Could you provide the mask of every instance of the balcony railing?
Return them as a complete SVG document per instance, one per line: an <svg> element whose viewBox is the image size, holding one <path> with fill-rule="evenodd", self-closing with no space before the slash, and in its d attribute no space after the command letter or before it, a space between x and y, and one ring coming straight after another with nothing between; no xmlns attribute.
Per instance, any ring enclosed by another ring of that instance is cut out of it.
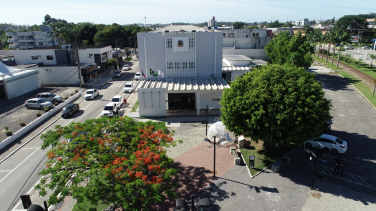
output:
<svg viewBox="0 0 376 211"><path fill-rule="evenodd" d="M6 41L11 42L17 42L19 40L15 38L10 38Z"/></svg>

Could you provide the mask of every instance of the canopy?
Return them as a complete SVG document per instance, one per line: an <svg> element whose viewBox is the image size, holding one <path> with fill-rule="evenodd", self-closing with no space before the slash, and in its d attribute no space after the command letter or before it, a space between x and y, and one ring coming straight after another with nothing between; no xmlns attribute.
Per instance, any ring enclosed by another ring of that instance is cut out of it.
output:
<svg viewBox="0 0 376 211"><path fill-rule="evenodd" d="M21 71L21 69L14 68L7 66L1 62L0 63L0 76L4 74L12 75L12 73L15 73Z"/></svg>
<svg viewBox="0 0 376 211"><path fill-rule="evenodd" d="M221 122L223 121L219 121L217 122L216 122L209 127L207 137L209 140L213 141L213 136L216 136L216 142L222 139L222 142L219 143L223 146L233 144L236 139L234 133L226 129L226 126Z"/></svg>

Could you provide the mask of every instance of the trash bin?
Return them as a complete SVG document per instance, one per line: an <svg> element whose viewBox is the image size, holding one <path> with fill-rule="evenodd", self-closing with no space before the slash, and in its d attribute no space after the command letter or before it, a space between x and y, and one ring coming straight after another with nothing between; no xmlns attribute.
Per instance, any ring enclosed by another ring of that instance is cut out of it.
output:
<svg viewBox="0 0 376 211"><path fill-rule="evenodd" d="M255 156L250 156L249 161L249 168L254 168L255 162Z"/></svg>
<svg viewBox="0 0 376 211"><path fill-rule="evenodd" d="M281 166L282 162L283 161L279 160L277 161L272 164L272 169L273 173L278 173L280 169L280 164Z"/></svg>

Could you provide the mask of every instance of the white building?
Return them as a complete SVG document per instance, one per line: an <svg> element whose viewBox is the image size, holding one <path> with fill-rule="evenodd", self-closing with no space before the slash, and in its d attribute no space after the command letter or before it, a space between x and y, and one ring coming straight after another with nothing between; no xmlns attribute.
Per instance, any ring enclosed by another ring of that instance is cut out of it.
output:
<svg viewBox="0 0 376 211"><path fill-rule="evenodd" d="M139 105L139 112L140 116L167 116L167 111L176 110L195 110L197 115L200 115L200 109L207 107L220 108L219 102L224 88L229 88L228 84L222 77L222 53L223 37L222 32L208 32L204 29L189 25L180 26L178 25L173 25L151 33L139 33L137 34L141 80L136 88L138 93Z"/></svg>
<svg viewBox="0 0 376 211"><path fill-rule="evenodd" d="M211 16L213 17L208 21L208 27L212 27L216 26L217 23L215 19L215 16Z"/></svg>
<svg viewBox="0 0 376 211"><path fill-rule="evenodd" d="M76 54L76 50L70 48L70 45L63 45L60 47L40 48L36 48L28 50L13 50L13 54L17 65L32 64L38 64L41 83L41 85L75 85L79 84L77 61ZM78 50L82 77L83 82L88 82L91 78L95 78L100 70L100 66L105 65L112 57L112 50L111 46L99 47L93 47L87 46L84 48Z"/></svg>
<svg viewBox="0 0 376 211"><path fill-rule="evenodd" d="M47 26L43 26L40 28L44 29L44 31L40 31L20 32L6 32L6 36L10 36L12 37L8 39L8 42L10 42L9 48L12 49L30 49L36 47L49 47L54 46L55 42L51 37L49 33L51 29L51 27Z"/></svg>
<svg viewBox="0 0 376 211"><path fill-rule="evenodd" d="M302 26L309 25L307 26L315 25L316 23L316 21L314 20L308 20L308 18L303 18L305 19L293 22L294 25L297 26Z"/></svg>

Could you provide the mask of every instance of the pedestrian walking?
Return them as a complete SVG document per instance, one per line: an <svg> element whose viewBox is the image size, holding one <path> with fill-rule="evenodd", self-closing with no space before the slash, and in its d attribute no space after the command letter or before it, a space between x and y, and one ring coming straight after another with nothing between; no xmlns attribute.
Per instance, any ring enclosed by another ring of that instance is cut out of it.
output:
<svg viewBox="0 0 376 211"><path fill-rule="evenodd" d="M341 160L340 157L337 157L335 160L335 167L333 173L334 175L335 173L339 174Z"/></svg>
<svg viewBox="0 0 376 211"><path fill-rule="evenodd" d="M344 172L344 166L345 164L343 160L341 160L340 165L340 173L341 171L340 175L343 176Z"/></svg>
<svg viewBox="0 0 376 211"><path fill-rule="evenodd" d="M124 97L123 102L124 106L127 107L126 102L127 104L127 99L125 98Z"/></svg>

